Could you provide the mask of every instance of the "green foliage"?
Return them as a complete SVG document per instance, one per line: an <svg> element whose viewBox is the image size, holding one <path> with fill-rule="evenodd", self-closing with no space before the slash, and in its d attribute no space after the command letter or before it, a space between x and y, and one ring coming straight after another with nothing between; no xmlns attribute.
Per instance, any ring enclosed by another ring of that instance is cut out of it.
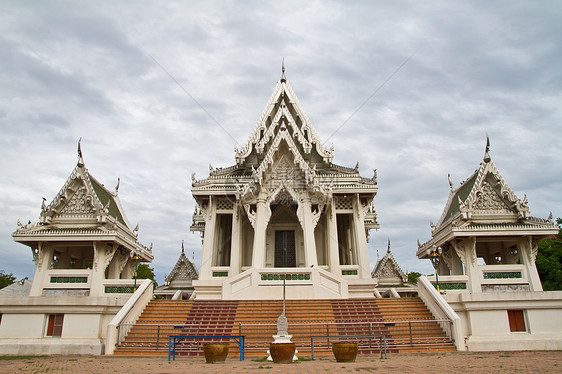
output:
<svg viewBox="0 0 562 374"><path fill-rule="evenodd" d="M1 289L11 284L13 284L16 279L16 278L11 272L10 274L6 273L2 270L0 270L0 289Z"/></svg>
<svg viewBox="0 0 562 374"><path fill-rule="evenodd" d="M139 264L137 271L137 279L150 279L154 281L155 281L154 269L150 268L148 264Z"/></svg>
<svg viewBox="0 0 562 374"><path fill-rule="evenodd" d="M418 272L410 272L407 274L408 278L408 282L411 283L416 284L417 282L417 280L422 274Z"/></svg>
<svg viewBox="0 0 562 374"><path fill-rule="evenodd" d="M562 227L556 236L542 240L539 244L539 247L536 262L537 270L539 274L544 291L558 290L562 290ZM558 218L557 223L560 228L562 225L562 219Z"/></svg>

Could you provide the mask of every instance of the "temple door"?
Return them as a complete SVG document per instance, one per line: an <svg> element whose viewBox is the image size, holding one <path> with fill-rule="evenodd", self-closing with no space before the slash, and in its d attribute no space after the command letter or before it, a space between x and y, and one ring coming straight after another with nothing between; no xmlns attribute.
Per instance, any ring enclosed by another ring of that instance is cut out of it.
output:
<svg viewBox="0 0 562 374"><path fill-rule="evenodd" d="M296 260L295 237L295 231L275 231L275 250L274 267L296 267Z"/></svg>

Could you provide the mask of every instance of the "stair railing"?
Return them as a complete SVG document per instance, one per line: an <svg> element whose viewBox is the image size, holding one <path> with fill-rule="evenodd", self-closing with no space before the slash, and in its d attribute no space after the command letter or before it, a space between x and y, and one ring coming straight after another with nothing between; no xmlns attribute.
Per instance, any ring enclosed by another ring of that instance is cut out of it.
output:
<svg viewBox="0 0 562 374"><path fill-rule="evenodd" d="M152 298L153 294L152 280L148 279L145 279L140 286L127 301L107 326L107 331L105 345L105 355L112 355L116 347L124 338L123 330L120 335L119 325L123 322L135 322Z"/></svg>
<svg viewBox="0 0 562 374"><path fill-rule="evenodd" d="M328 348L332 336L361 336L384 335L391 345L396 347L403 346L408 346L412 347L443 343L451 343L452 341L448 334L451 330L451 321L447 319L418 319L420 320L372 321L357 321L341 322L321 321L317 322L305 321L294 321L289 324L289 332L292 336L292 341L296 343L300 350L309 348L310 336L325 336ZM270 343L272 339L264 340L268 333L274 334L276 323L239 322L238 331L239 335L245 335L248 349L262 349ZM372 348L375 342L366 337L364 341L358 342L366 349Z"/></svg>
<svg viewBox="0 0 562 374"><path fill-rule="evenodd" d="M452 340L458 350L461 351L466 350L466 347L463 335L460 317L456 313L447 302L435 288L429 280L424 276L420 276L417 281L418 291L419 296L430 311L434 317L441 319L448 320L449 331L448 332L443 324L442 326Z"/></svg>

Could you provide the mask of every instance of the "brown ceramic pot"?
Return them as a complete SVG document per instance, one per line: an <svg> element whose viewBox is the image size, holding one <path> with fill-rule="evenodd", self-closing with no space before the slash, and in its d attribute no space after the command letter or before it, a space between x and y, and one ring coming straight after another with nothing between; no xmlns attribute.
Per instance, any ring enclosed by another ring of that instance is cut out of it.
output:
<svg viewBox="0 0 562 374"><path fill-rule="evenodd" d="M332 350L337 362L354 362L356 358L358 349L358 343L340 342L333 342L332 345Z"/></svg>
<svg viewBox="0 0 562 374"><path fill-rule="evenodd" d="M295 351L295 343L291 342L287 343L270 343L270 354L272 359L274 363L292 363Z"/></svg>
<svg viewBox="0 0 562 374"><path fill-rule="evenodd" d="M223 363L228 355L229 349L229 343L210 343L208 344L204 344L203 349L204 347L204 352L205 358L207 363Z"/></svg>

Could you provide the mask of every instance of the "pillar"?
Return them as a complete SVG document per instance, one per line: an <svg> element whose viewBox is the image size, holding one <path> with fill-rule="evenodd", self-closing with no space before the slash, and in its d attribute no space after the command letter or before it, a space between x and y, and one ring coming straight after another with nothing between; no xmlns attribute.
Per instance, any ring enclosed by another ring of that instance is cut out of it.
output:
<svg viewBox="0 0 562 374"><path fill-rule="evenodd" d="M312 266L317 267L318 265L316 247L315 239L314 234L314 227L310 200L309 198L305 198L301 200L303 216L303 228L305 251L305 266L310 267Z"/></svg>
<svg viewBox="0 0 562 374"><path fill-rule="evenodd" d="M212 279L211 267L213 262L213 258L216 221L216 204L212 196L210 196L208 206L205 212L205 227L201 262L199 279L204 280L208 280Z"/></svg>
<svg viewBox="0 0 562 374"><path fill-rule="evenodd" d="M517 242L517 248L520 254L520 258L522 259L526 269L528 275L529 285L530 291L543 291L542 285L537 271L535 262L538 249L536 246L538 246L538 241L534 244L531 237L521 237Z"/></svg>
<svg viewBox="0 0 562 374"><path fill-rule="evenodd" d="M330 272L336 275L341 276L341 271L339 257L338 239L337 226L337 219L336 215L335 202L333 197L329 209L330 209L329 213L327 217L328 222L327 223L328 247L329 265Z"/></svg>
<svg viewBox="0 0 562 374"><path fill-rule="evenodd" d="M468 277L468 288L471 293L481 293L482 291L481 283L482 279L481 273L477 263L476 244L476 237L470 237L463 239L462 244L465 260L464 262L465 266L466 274Z"/></svg>
<svg viewBox="0 0 562 374"><path fill-rule="evenodd" d="M50 263L53 255L54 249L51 245L46 243L40 242L38 244L38 253L36 259L36 268L34 277L32 285L29 296L42 296L42 292L45 285L50 281L47 273L50 267Z"/></svg>
<svg viewBox="0 0 562 374"><path fill-rule="evenodd" d="M359 266L359 277L362 279L370 279L371 277L370 264L364 222L364 216L358 194L356 194L354 200L354 211L353 218L356 248L356 259Z"/></svg>
<svg viewBox="0 0 562 374"><path fill-rule="evenodd" d="M253 268L265 268L266 230L269 219L268 214L265 197L259 197L257 204L257 212L256 212L254 228L255 229L254 236L252 263Z"/></svg>
<svg viewBox="0 0 562 374"><path fill-rule="evenodd" d="M105 266L107 257L106 250L106 246L104 243L95 241L97 242L93 242L94 250L94 257L92 273L90 285L90 296L103 296L104 294L103 282L105 278Z"/></svg>
<svg viewBox="0 0 562 374"><path fill-rule="evenodd" d="M239 273L240 271L241 253L240 249L241 233L242 226L239 207L235 203L232 219L231 245L230 254L230 269L229 276L233 276Z"/></svg>

